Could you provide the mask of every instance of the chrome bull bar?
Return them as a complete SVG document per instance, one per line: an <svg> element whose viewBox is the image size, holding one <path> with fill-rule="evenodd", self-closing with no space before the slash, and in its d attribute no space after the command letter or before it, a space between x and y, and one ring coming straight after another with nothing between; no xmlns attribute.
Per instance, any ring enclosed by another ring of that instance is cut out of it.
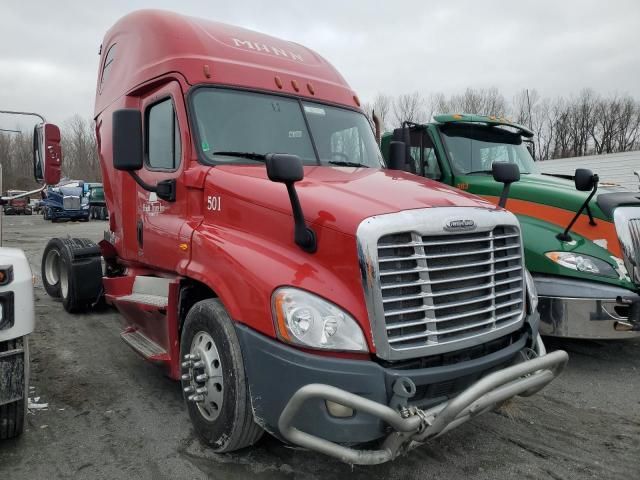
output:
<svg viewBox="0 0 640 480"><path fill-rule="evenodd" d="M309 384L299 389L291 398L282 412L278 424L281 435L290 443L337 458L349 464L370 465L384 463L432 438L439 436L472 418L494 408L499 404L515 396L530 396L542 389L561 373L568 360L567 352L559 350L514 365L488 375L478 381L451 400L427 410L410 407L402 413L387 406L335 387L322 384ZM395 430L385 438L379 450L360 450L344 446L304 432L291 425L295 417L307 401L312 399L328 400L379 418Z"/></svg>

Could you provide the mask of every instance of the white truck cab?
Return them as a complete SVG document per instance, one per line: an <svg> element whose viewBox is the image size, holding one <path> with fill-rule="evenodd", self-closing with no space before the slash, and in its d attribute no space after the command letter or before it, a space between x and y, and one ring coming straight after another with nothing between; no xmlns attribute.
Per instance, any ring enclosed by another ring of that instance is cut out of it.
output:
<svg viewBox="0 0 640 480"><path fill-rule="evenodd" d="M2 208L0 208L0 440L16 437L23 432L28 403L30 361L29 354L28 337L35 329L33 277L27 258L21 249L2 247ZM35 180L44 185L40 189L11 196L0 197L0 206L18 198L25 197L39 193L48 185L59 183L62 153L60 146L60 132L57 126L47 123L41 115L26 112L0 111L4 114L37 116L41 121L34 128L34 153L33 164ZM2 191L2 171L0 163L0 191Z"/></svg>
<svg viewBox="0 0 640 480"><path fill-rule="evenodd" d="M27 409L29 376L29 360L28 335L33 332L35 324L33 287L33 278L27 258L22 250L13 248L0 247L0 440L17 436L22 432Z"/></svg>

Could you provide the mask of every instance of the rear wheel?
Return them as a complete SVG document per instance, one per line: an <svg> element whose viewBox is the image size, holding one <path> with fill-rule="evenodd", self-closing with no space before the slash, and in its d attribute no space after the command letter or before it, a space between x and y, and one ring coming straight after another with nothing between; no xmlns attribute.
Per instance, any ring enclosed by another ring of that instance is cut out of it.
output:
<svg viewBox="0 0 640 480"><path fill-rule="evenodd" d="M45 290L50 297L59 298L61 297L60 289L61 253L64 247L64 246L61 240L57 238L53 238L48 243L44 251L41 267L41 272L42 280Z"/></svg>
<svg viewBox="0 0 640 480"><path fill-rule="evenodd" d="M233 323L220 301L216 299L208 299L196 303L187 314L181 340L181 356L189 366L183 376L182 385L188 411L196 432L203 441L217 452L227 452L237 450L254 444L263 434L263 430L254 420L249 392L248 381L245 375L242 354Z"/></svg>
<svg viewBox="0 0 640 480"><path fill-rule="evenodd" d="M98 301L101 289L102 271L99 249L93 241L87 239L67 238L54 238L49 241L43 255L42 268L42 278L45 289L51 296L62 299L63 306L68 313L75 313L81 311ZM76 258L76 263L74 266L74 258Z"/></svg>
<svg viewBox="0 0 640 480"><path fill-rule="evenodd" d="M22 386L23 392L22 398L16 401L0 406L0 440L8 439L18 436L23 433L27 409L29 374L30 361L27 337L23 337L0 344L0 352L23 348L23 358L21 368L16 371L14 376L8 379L11 385Z"/></svg>

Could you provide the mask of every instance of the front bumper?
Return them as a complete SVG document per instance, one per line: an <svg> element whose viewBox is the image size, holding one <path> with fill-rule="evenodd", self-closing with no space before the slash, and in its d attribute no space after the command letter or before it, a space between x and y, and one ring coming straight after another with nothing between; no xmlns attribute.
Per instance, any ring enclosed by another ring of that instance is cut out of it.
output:
<svg viewBox="0 0 640 480"><path fill-rule="evenodd" d="M237 325L237 332L242 348L256 421L268 431L292 443L339 458L349 463L365 464L380 463L391 459L414 444L440 434L516 395L531 395L551 381L560 371L567 359L566 353L558 352L514 365L530 343L530 335L526 329L510 337L508 345L474 358L458 358L442 365L425 368L386 368L373 361L342 359L306 353L267 338L242 325ZM329 414L325 401L330 401L355 409L351 417L337 418ZM385 446L380 451L364 451L344 447L384 438ZM415 386L414 395L398 398L398 387L408 381ZM539 340L538 351L543 354L544 347Z"/></svg>
<svg viewBox="0 0 640 480"><path fill-rule="evenodd" d="M68 219L72 220L77 219L84 219L89 218L89 210L58 210L50 209L50 219Z"/></svg>
<svg viewBox="0 0 640 480"><path fill-rule="evenodd" d="M615 329L616 322L624 322L628 320L626 313L629 307L617 301L617 297L640 298L637 293L621 288L610 285L587 281L558 277L538 275L534 278L539 297L540 329L541 335L574 338L597 339L619 339L640 337L640 332L628 331L619 331Z"/></svg>

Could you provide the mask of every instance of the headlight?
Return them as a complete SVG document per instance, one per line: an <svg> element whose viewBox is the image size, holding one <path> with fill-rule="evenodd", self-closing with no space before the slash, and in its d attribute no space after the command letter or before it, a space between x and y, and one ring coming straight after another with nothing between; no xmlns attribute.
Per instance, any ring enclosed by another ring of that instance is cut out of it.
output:
<svg viewBox="0 0 640 480"><path fill-rule="evenodd" d="M89 205L87 204L83 205L82 204L82 209L89 209Z"/></svg>
<svg viewBox="0 0 640 480"><path fill-rule="evenodd" d="M618 275L613 266L606 262L598 258L587 255L570 252L547 252L545 255L554 262L564 267L574 270L587 273L614 278L618 278Z"/></svg>
<svg viewBox="0 0 640 480"><path fill-rule="evenodd" d="M284 287L275 291L272 298L272 304L274 319L279 337L289 343L312 348L343 351L356 351L367 352L368 348L362 331L356 321L347 313L335 305L311 293L291 287Z"/></svg>
<svg viewBox="0 0 640 480"><path fill-rule="evenodd" d="M528 313L529 315L533 314L536 310L538 306L538 295L536 287L532 276L526 267L524 270L525 274L525 279L529 309Z"/></svg>

